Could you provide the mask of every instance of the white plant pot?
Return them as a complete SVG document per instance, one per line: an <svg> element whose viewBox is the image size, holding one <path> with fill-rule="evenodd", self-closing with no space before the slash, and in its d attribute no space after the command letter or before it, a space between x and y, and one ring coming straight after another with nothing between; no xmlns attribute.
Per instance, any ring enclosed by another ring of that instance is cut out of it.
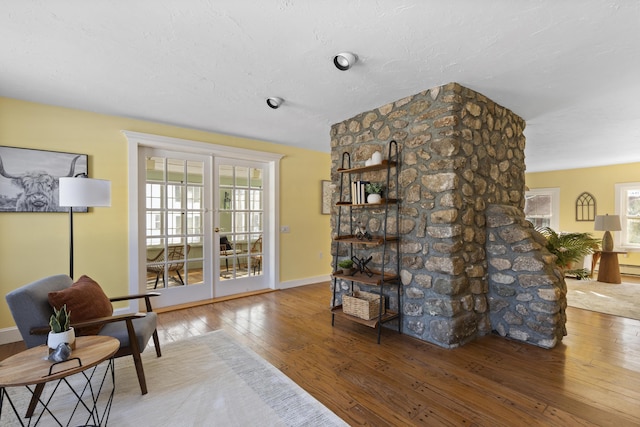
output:
<svg viewBox="0 0 640 427"><path fill-rule="evenodd" d="M372 204L379 204L381 201L381 195L379 194L372 193L367 196L367 203Z"/></svg>
<svg viewBox="0 0 640 427"><path fill-rule="evenodd" d="M75 348L75 332L72 326L68 331L57 333L49 332L47 340L47 345L50 349L55 350L60 343L67 343L72 349Z"/></svg>

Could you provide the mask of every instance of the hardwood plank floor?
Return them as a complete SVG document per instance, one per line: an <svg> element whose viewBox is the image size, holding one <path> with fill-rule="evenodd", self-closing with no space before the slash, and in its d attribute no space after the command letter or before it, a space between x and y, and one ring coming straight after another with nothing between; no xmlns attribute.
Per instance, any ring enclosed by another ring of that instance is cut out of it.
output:
<svg viewBox="0 0 640 427"><path fill-rule="evenodd" d="M640 321L622 318L569 307L567 311L569 335L552 351L493 336L484 337L461 348L449 350L388 330L383 331L381 344L376 344L375 330L336 318L335 327L331 327L330 292L328 282L161 313L159 317L160 343L169 343L218 329L222 329L261 355L351 425L390 426L402 425L509 426L519 425L570 426L640 426ZM0 360L23 349L22 343L0 346Z"/></svg>

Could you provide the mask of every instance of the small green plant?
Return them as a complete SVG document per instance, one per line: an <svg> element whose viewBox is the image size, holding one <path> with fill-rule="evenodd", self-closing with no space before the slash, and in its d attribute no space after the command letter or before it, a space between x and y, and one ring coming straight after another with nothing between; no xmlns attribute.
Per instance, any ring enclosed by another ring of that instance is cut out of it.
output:
<svg viewBox="0 0 640 427"><path fill-rule="evenodd" d="M59 310L54 308L54 313L51 317L49 322L52 332L57 333L68 331L70 328L70 317L71 311L67 312L67 308L65 303Z"/></svg>
<svg viewBox="0 0 640 427"><path fill-rule="evenodd" d="M344 259L338 263L338 266L342 268L349 269L353 267L353 261L350 259Z"/></svg>
<svg viewBox="0 0 640 427"><path fill-rule="evenodd" d="M383 190L383 188L382 184L378 183L369 183L365 185L365 191L369 194L381 194Z"/></svg>

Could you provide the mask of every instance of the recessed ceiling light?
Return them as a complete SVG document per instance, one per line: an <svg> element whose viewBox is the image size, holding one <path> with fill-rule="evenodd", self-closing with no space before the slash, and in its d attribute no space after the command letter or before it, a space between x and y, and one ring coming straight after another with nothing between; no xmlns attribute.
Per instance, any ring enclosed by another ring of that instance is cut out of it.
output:
<svg viewBox="0 0 640 427"><path fill-rule="evenodd" d="M352 53L348 52L344 52L336 55L333 60L334 64L339 70L344 71L350 69L357 61L357 56Z"/></svg>
<svg viewBox="0 0 640 427"><path fill-rule="evenodd" d="M276 97L269 97L271 98L267 98L266 102L269 107L273 109L276 109L285 102L284 101L282 98Z"/></svg>

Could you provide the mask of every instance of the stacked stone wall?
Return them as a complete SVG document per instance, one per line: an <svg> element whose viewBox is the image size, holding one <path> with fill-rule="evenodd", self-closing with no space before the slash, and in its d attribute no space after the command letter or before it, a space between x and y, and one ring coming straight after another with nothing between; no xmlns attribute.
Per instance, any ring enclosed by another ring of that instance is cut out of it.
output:
<svg viewBox="0 0 640 427"><path fill-rule="evenodd" d="M387 158L387 143L396 139L400 148L400 164L397 189L393 184L385 192L392 197L397 196L401 202L399 221L390 216L386 225L388 232L400 231L401 239L401 255L402 303L396 300L393 288L389 293L391 309L402 310L402 332L444 347L455 347L492 331L488 295L485 210L489 204L505 205L520 209L524 208L524 121L512 112L474 91L455 83L450 83L399 100L333 125L331 129L332 180L338 190L343 175L336 172L339 167L362 167L375 151L381 151ZM352 222L364 224L371 233L379 233L384 227L384 209L355 209ZM388 251L384 261L381 247L371 249L359 248L359 253L373 258L370 267L394 269L397 253ZM347 246L333 244L333 257L344 258L347 254ZM385 172L364 173L363 180L384 181ZM349 199L349 184L341 192L334 193L334 202ZM350 232L350 219L344 214L340 225L342 235ZM340 296L350 290L350 282L338 281ZM337 207L332 212L332 234L337 235ZM344 152L350 153L351 165L342 165ZM372 289L355 285L367 291Z"/></svg>
<svg viewBox="0 0 640 427"><path fill-rule="evenodd" d="M562 274L555 264L556 257L545 249L546 238L538 233L525 218L521 210L508 206L494 205L487 208L487 256L489 268L489 301L491 321L494 329L502 336L526 342L546 348L553 348L566 334L566 284Z"/></svg>

